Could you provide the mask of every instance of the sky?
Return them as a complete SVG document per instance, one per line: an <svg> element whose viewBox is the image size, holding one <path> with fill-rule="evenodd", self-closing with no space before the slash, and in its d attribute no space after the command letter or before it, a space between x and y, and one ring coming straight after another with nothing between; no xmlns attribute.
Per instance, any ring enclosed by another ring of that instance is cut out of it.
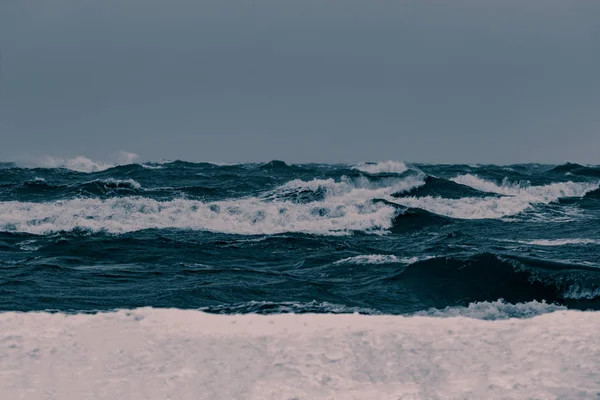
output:
<svg viewBox="0 0 600 400"><path fill-rule="evenodd" d="M457 0L453 1L353 0L0 0L0 48L2 60L0 95L0 161L46 156L61 157L86 156L100 161L119 151L137 152L143 160L175 159L229 162L284 160L290 162L350 162L388 160L441 163L575 162L600 164L600 0Z"/></svg>

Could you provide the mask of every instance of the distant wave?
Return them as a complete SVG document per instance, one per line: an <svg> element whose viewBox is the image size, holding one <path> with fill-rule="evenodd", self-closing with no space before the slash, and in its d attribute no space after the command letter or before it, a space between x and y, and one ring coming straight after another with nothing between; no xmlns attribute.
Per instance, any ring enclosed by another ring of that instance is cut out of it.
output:
<svg viewBox="0 0 600 400"><path fill-rule="evenodd" d="M138 154L122 151L118 153L116 162L112 163L100 161L95 161L83 156L77 156L73 158L64 158L48 156L45 156L37 160L29 160L24 163L24 167L43 168L62 168L84 173L90 173L102 171L112 168L118 165L126 165L135 163L139 158Z"/></svg>
<svg viewBox="0 0 600 400"><path fill-rule="evenodd" d="M385 161L377 163L365 162L361 163L353 167L354 169L371 174L390 173L400 174L405 172L409 169L403 162L397 161Z"/></svg>
<svg viewBox="0 0 600 400"><path fill-rule="evenodd" d="M550 172L566 174L567 175L574 175L594 177L600 177L600 166L584 166L579 164L573 163L567 163L555 167L550 170Z"/></svg>

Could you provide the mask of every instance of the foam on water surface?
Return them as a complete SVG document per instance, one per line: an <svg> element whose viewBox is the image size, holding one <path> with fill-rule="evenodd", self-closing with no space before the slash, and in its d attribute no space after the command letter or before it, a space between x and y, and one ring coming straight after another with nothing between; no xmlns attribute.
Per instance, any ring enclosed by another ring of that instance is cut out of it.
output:
<svg viewBox="0 0 600 400"><path fill-rule="evenodd" d="M33 400L42 399L287 399L458 399L553 398L594 399L600 391L598 368L600 364L600 312L559 311L530 319L487 321L458 317L445 318L349 315L284 315L268 316L246 315L222 316L193 311L146 308L90 315L73 315L38 313L0 313L0 390L4 398Z"/></svg>

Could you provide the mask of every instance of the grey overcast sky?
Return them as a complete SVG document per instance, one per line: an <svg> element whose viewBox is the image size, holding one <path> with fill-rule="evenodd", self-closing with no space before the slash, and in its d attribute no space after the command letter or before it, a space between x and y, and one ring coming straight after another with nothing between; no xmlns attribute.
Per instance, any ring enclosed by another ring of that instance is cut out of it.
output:
<svg viewBox="0 0 600 400"><path fill-rule="evenodd" d="M47 155L59 157L85 156L102 160L119 149L138 153L142 159L182 159L198 161L255 161L281 159L292 162L348 162L386 159L429 162L564 162L600 163L600 0L457 0L453 1L345 0L0 0L0 50L2 54L2 83L0 97L0 160Z"/></svg>

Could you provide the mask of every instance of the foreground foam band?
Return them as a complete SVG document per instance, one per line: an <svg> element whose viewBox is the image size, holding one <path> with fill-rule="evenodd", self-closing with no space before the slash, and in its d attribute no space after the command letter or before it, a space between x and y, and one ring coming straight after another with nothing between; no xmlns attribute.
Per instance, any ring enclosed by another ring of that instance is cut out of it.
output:
<svg viewBox="0 0 600 400"><path fill-rule="evenodd" d="M362 399L470 398L475 399L526 398L594 398L600 391L600 336L600 312L559 311L524 320L484 321L460 317L450 318L347 315L282 315L270 316L242 315L220 316L194 311L146 308L91 315L74 315L39 313L0 313L0 390L3 399Z"/></svg>

